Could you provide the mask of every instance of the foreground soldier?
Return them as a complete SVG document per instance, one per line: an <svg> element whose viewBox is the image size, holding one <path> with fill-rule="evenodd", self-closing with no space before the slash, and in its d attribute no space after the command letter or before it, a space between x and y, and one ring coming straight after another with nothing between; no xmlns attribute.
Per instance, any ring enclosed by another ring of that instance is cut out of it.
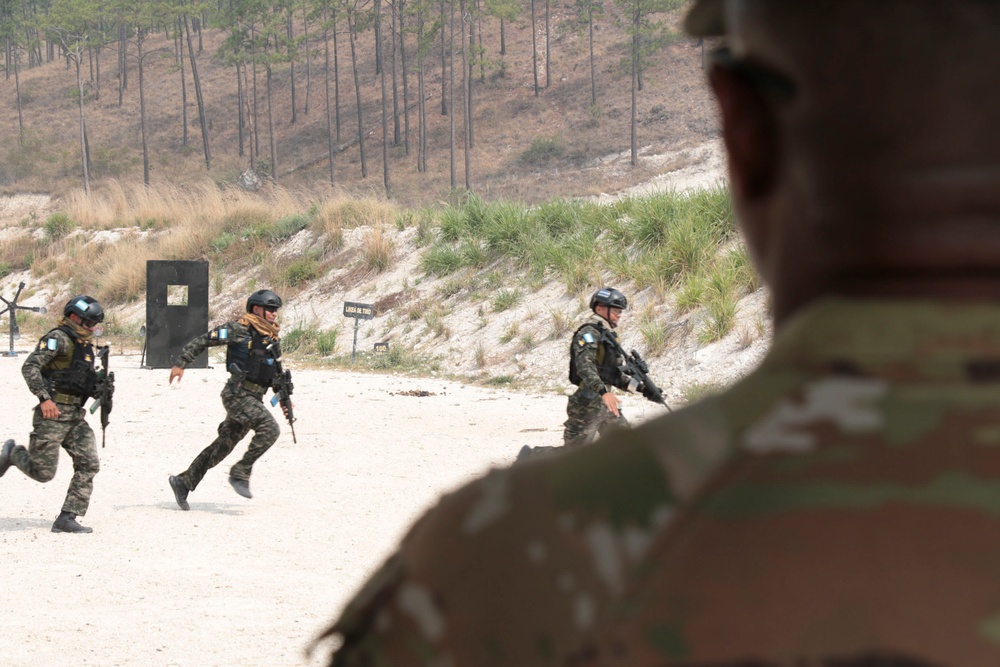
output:
<svg viewBox="0 0 1000 667"><path fill-rule="evenodd" d="M1000 67L1000 3L983 0L700 0L687 21L688 30L709 36L725 29L731 51L717 55L709 76L720 105L735 208L758 269L772 290L776 338L761 368L720 396L574 451L500 471L445 498L413 528L394 557L371 579L329 631L344 641L332 660L334 665L480 665L912 667L1000 665L1000 210L1000 90L991 80Z"/></svg>
<svg viewBox="0 0 1000 667"><path fill-rule="evenodd" d="M74 471L62 509L52 526L52 532L91 533L94 529L80 525L76 519L87 513L93 488L93 480L100 467L93 431L87 422L84 404L88 398L99 396L101 378L95 368L95 354L92 340L95 328L104 318L104 311L100 304L90 296L81 295L71 298L64 307L64 316L57 326L44 335L22 366L22 374L29 389L39 402L34 411L28 448L17 446L9 439L0 452L0 477L13 465L30 478L45 483L54 478L57 468L60 446L67 451L73 462Z"/></svg>
<svg viewBox="0 0 1000 667"><path fill-rule="evenodd" d="M198 485L209 469L217 465L232 452L236 445L250 430L255 431L246 453L230 470L229 482L238 495L251 499L249 481L253 465L277 440L280 430L277 422L263 403L263 395L271 386L276 374L276 363L280 357L279 332L276 315L282 304L280 297L271 290L260 290L250 295L246 304L247 314L234 321L227 322L194 339L185 346L170 374L169 382L180 381L188 364L209 347L227 345L226 366L231 375L221 394L227 416L218 428L218 437L193 460L187 470L168 479L178 506L185 511L190 509L187 497Z"/></svg>

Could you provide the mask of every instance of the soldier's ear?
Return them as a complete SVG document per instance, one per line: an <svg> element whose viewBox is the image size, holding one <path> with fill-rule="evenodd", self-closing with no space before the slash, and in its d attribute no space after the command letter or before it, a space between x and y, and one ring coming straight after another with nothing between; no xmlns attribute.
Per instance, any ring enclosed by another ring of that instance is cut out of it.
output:
<svg viewBox="0 0 1000 667"><path fill-rule="evenodd" d="M778 155L778 144L773 101L752 78L747 76L741 69L728 66L723 62L713 64L709 74L709 79L719 103L722 122L723 136L729 158L730 177L734 196L746 200L753 200L766 196L772 189L776 180Z"/></svg>

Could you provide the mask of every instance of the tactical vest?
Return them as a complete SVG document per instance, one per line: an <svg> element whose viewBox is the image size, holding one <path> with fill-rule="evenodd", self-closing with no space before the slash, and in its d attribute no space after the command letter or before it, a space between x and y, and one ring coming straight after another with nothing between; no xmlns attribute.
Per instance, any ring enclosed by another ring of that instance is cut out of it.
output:
<svg viewBox="0 0 1000 667"><path fill-rule="evenodd" d="M227 345L226 367L231 368L233 364L246 371L245 380L263 387L269 387L275 375L275 361L280 358L280 347L277 340L269 345L257 330L251 326L249 330L249 336L241 340L234 340Z"/></svg>
<svg viewBox="0 0 1000 667"><path fill-rule="evenodd" d="M621 374L615 354L609 354L604 342L604 337L609 335L614 336L613 332L601 331L601 337L597 342L597 348L595 359L599 377L607 385L617 386L621 378ZM576 367L574 349L573 349L577 336L582 329L587 326L594 327L593 322L587 322L579 327L574 333L571 339L570 348L569 382L578 386L582 380Z"/></svg>
<svg viewBox="0 0 1000 667"><path fill-rule="evenodd" d="M66 326L60 326L44 335L39 342L39 348L45 347L52 331L61 330L69 337L71 349L66 353L58 355L40 371L50 391L87 398L94 395L97 381L97 372L94 366L94 349L92 343L80 343L72 329Z"/></svg>

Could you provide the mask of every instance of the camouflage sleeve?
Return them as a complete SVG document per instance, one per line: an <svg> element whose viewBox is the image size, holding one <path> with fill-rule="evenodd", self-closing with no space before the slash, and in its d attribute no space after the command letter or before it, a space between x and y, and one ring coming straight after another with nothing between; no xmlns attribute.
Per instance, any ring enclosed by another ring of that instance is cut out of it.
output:
<svg viewBox="0 0 1000 667"><path fill-rule="evenodd" d="M590 446L557 471L547 460L495 472L445 497L409 531L400 548L366 584L324 636L341 640L329 664L335 667L427 667L445 665L580 665L581 637L585 629L594 637L616 620L623 593L642 583L644 560L675 501L665 471L648 448L640 446L632 433L613 447ZM634 483L609 486L604 475Z"/></svg>
<svg viewBox="0 0 1000 667"><path fill-rule="evenodd" d="M229 321L214 328L187 343L174 363L177 367L184 368L203 352L210 347L225 345L232 341L246 337L248 333L246 327L235 321Z"/></svg>
<svg viewBox="0 0 1000 667"><path fill-rule="evenodd" d="M605 386L599 375L596 358L598 346L601 336L601 332L593 326L584 326L575 334L572 344L572 352L577 372L581 379L579 386L595 393L601 393Z"/></svg>
<svg viewBox="0 0 1000 667"><path fill-rule="evenodd" d="M71 343L69 337L62 331L56 329L47 333L39 342L35 349L29 355L22 366L22 374L29 389L33 396L48 395L48 388L41 372L51 361L61 354L67 354Z"/></svg>

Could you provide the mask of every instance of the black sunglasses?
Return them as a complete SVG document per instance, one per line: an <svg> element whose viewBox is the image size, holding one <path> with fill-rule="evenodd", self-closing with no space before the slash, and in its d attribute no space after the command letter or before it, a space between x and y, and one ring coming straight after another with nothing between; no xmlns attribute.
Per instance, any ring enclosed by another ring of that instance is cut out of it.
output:
<svg viewBox="0 0 1000 667"><path fill-rule="evenodd" d="M722 67L743 76L761 90L781 100L789 100L797 94L797 85L787 77L775 71L748 60L739 58L733 55L730 49L723 47L713 51L710 55L710 60L713 65Z"/></svg>

